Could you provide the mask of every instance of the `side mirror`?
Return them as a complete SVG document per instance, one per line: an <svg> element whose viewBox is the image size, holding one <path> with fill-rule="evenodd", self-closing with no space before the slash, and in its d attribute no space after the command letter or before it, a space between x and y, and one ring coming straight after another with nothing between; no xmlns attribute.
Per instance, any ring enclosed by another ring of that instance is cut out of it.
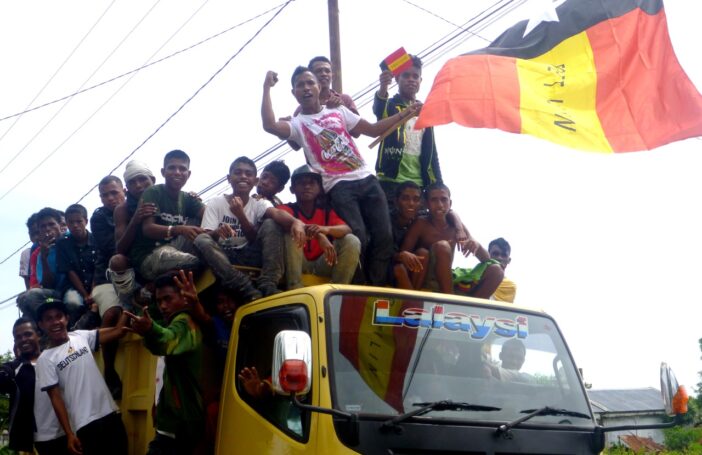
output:
<svg viewBox="0 0 702 455"><path fill-rule="evenodd" d="M678 384L678 382L671 368L665 362L661 362L660 373L661 392L665 407L666 414L670 417L687 413L687 403L689 398L684 386Z"/></svg>
<svg viewBox="0 0 702 455"><path fill-rule="evenodd" d="M306 332L300 331L285 330L278 333L275 338L272 366L272 385L275 392L284 395L294 394L303 395L309 392L311 386L312 356L311 341L310 337Z"/></svg>

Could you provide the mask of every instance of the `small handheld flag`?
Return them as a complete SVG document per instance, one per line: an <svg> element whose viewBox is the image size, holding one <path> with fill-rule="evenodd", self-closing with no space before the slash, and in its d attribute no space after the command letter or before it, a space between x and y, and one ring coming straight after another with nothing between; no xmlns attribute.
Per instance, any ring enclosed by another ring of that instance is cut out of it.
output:
<svg viewBox="0 0 702 455"><path fill-rule="evenodd" d="M405 51L404 47L401 47L384 59L380 64L381 70L390 70L394 76L399 76L404 71L408 69L412 66L412 60L409 54Z"/></svg>
<svg viewBox="0 0 702 455"><path fill-rule="evenodd" d="M652 149L671 142L702 135L702 97L687 76L676 58L669 36L662 0L567 0L558 6L548 20L536 24L525 20L511 27L486 48L450 59L438 73L415 126L419 129L453 122L470 127L497 128L508 132L533 135L571 148L612 153Z"/></svg>

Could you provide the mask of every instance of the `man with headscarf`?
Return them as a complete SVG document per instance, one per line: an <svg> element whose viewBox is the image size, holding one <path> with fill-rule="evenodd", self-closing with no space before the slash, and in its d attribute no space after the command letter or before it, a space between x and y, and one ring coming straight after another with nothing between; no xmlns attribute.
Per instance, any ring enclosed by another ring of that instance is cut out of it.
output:
<svg viewBox="0 0 702 455"><path fill-rule="evenodd" d="M109 270L111 279L118 293L122 295L131 296L136 287L134 270L131 266L129 259L129 253L144 218L154 215L156 210L155 205L149 203L138 206L141 195L144 191L155 183L155 177L146 164L140 161L133 160L126 164L124 179L127 189L126 200L114 209L114 235L116 246L115 255L110 259Z"/></svg>

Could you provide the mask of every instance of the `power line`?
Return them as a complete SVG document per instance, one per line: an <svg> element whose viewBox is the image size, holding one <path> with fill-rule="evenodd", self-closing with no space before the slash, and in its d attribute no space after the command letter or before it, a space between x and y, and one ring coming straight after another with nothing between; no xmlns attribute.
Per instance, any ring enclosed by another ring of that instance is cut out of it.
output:
<svg viewBox="0 0 702 455"><path fill-rule="evenodd" d="M26 109L20 112L0 118L0 122L49 106L110 83L146 68L153 66L180 54L191 50L213 39L217 38L226 33L255 20L269 13L285 3L281 3L255 16L221 31L187 47L172 53L164 57L101 82L74 92L70 94L29 109Z"/></svg>
<svg viewBox="0 0 702 455"><path fill-rule="evenodd" d="M459 29L463 29L463 26L458 25L453 22L434 12L429 10L426 8L416 4L408 0L402 0L402 1L439 19ZM490 40L479 35L473 32L468 32L475 36L482 39L490 44Z"/></svg>
<svg viewBox="0 0 702 455"><path fill-rule="evenodd" d="M203 89L237 56L282 12L285 7L294 0L289 0L277 6L278 10L235 54L221 67L192 95L152 133L148 137L108 173L111 174L132 156L150 140L154 136L197 95ZM24 248L27 244L26 242L24 245L10 254L4 259L0 261L0 265L3 264ZM282 141L281 143L262 153L260 156L263 157L271 153L281 147L286 142ZM200 194L209 191L227 179L223 178L204 189ZM78 203L87 197L98 185L94 185L76 202ZM254 20L250 19L243 23ZM6 193L0 200L8 194Z"/></svg>
<svg viewBox="0 0 702 455"><path fill-rule="evenodd" d="M163 122L140 144L114 167L107 175L111 174L116 170L130 158L139 150L167 124L188 104L226 68L232 60L238 56L283 10L294 0L287 0L266 23L256 31L252 37L243 44L239 50L235 53L201 86L175 111ZM78 203L88 196L98 185L94 184L77 202Z"/></svg>
<svg viewBox="0 0 702 455"><path fill-rule="evenodd" d="M20 119L23 113L28 112L31 105L34 103L72 57L82 44L101 21L114 4L116 0L113 0L98 18L83 37L79 41L63 62L49 79L28 104L25 108L25 110L15 115L16 119L4 133L0 137L0 141L2 141L6 135L10 132Z"/></svg>
<svg viewBox="0 0 702 455"><path fill-rule="evenodd" d="M466 32L470 32L473 27L481 21L490 17L503 8L516 0L498 0L493 4L467 20L458 30L448 33L425 48L416 55L423 59L456 37ZM376 90L379 85L378 81L376 80L356 92L353 96L354 100L362 98ZM366 105L369 101L364 101L359 106ZM482 19L479 18L484 15L486 16ZM500 3L505 4L498 7Z"/></svg>
<svg viewBox="0 0 702 455"><path fill-rule="evenodd" d="M87 79L81 84L81 88L95 75L114 54L139 26L160 2L162 0L157 0L152 6L107 56L97 67ZM32 137L5 165L0 171L0 175L22 154L45 129L63 110L72 100L70 97L39 130ZM16 184L0 198L1 200L37 169L35 168L26 175Z"/></svg>
<svg viewBox="0 0 702 455"><path fill-rule="evenodd" d="M274 19L292 0L288 0L280 8L273 17L266 22L242 48L233 56L175 112L170 116L147 138L115 167L110 171L110 175L132 156L199 93L208 84ZM519 0L516 5L505 11L505 7L513 4L518 0L511 0L490 13L487 12L505 0L500 0L467 21L461 28L459 35L469 31L474 27L500 12L497 18L483 24L481 30L493 23L515 8L522 5L526 0ZM430 45L422 51L425 57L453 40L455 36L448 39L449 34ZM257 162L269 156L286 145L286 141L280 141L252 159ZM226 182L226 177L222 177L199 192L201 196ZM353 96L354 100L359 99L378 86L378 82L376 81ZM292 150L288 148L272 159L280 159ZM98 185L95 185L77 201L80 202L92 192ZM23 248L19 248L0 263L4 263ZM361 107L371 101L367 100L358 106ZM444 44L439 44L443 39L447 39ZM478 21L482 14L488 14ZM477 22L471 24L472 20Z"/></svg>
<svg viewBox="0 0 702 455"><path fill-rule="evenodd" d="M138 73L133 73L119 88L112 93L109 98L105 101L75 129L56 147L47 155L13 186L0 197L0 201L3 199L22 183L38 169L59 150L99 112L134 78ZM146 60L147 62L160 52L192 19L210 0L205 0L177 30Z"/></svg>

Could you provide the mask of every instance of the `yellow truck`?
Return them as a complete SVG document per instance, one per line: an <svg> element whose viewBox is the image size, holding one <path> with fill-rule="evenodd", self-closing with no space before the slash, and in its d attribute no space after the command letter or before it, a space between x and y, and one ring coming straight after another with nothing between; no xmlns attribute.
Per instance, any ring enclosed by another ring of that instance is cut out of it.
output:
<svg viewBox="0 0 702 455"><path fill-rule="evenodd" d="M597 454L604 448L604 432L629 429L634 427L603 428L596 423L581 377L556 322L545 313L510 304L440 294L356 286L318 285L280 294L245 305L236 313L222 390L216 446L218 454L349 454L568 453ZM247 394L236 375L245 367L254 367L276 393L257 399ZM669 405L679 388L665 368L666 379L661 382Z"/></svg>
<svg viewBox="0 0 702 455"><path fill-rule="evenodd" d="M278 294L246 305L237 310L223 379L216 442L217 454L497 454L597 454L604 448L604 432L672 426L668 424L603 428L595 421L583 383L569 350L555 321L548 314L516 305L441 294L359 286L323 284ZM130 365L141 366L124 370L123 416L130 438L130 454L143 454L153 434L150 412L154 397L154 358L140 346L139 337L129 337L122 346ZM247 393L237 375L244 367L255 368L271 392L257 399ZM662 368L661 385L670 415L681 400L676 381L667 368Z"/></svg>

